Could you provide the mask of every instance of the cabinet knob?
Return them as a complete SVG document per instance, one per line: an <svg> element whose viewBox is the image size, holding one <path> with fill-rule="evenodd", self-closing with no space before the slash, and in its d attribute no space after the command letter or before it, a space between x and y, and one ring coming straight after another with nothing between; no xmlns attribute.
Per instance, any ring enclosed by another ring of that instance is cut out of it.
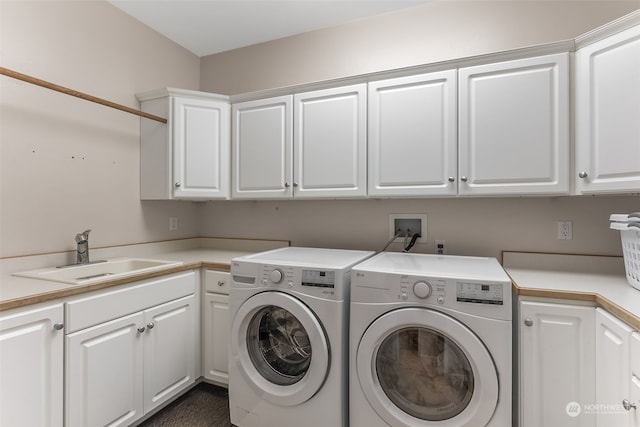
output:
<svg viewBox="0 0 640 427"><path fill-rule="evenodd" d="M181 187L181 183L179 182L177 182L174 184L176 188L177 188Z"/></svg>
<svg viewBox="0 0 640 427"><path fill-rule="evenodd" d="M147 329L151 330L152 329L156 326L155 325L153 322L149 322L147 325Z"/></svg>
<svg viewBox="0 0 640 427"><path fill-rule="evenodd" d="M145 326L141 326L137 328L137 330L139 333L143 333L145 330L146 329Z"/></svg>
<svg viewBox="0 0 640 427"><path fill-rule="evenodd" d="M298 183L294 182L293 185L293 187L298 187Z"/></svg>
<svg viewBox="0 0 640 427"><path fill-rule="evenodd" d="M290 186L291 185L287 182L285 182L284 185L285 188L289 188Z"/></svg>
<svg viewBox="0 0 640 427"><path fill-rule="evenodd" d="M461 179L461 181L466 182L468 181L468 177L466 176L462 176Z"/></svg>
<svg viewBox="0 0 640 427"><path fill-rule="evenodd" d="M532 324L534 323L532 319L528 318L524 320L524 324L529 327L534 325Z"/></svg>
<svg viewBox="0 0 640 427"><path fill-rule="evenodd" d="M455 183L455 177L451 176L448 178L448 181L453 183L454 181Z"/></svg>
<svg viewBox="0 0 640 427"><path fill-rule="evenodd" d="M579 178L584 179L588 177L588 173L586 171L582 171L578 174Z"/></svg>
<svg viewBox="0 0 640 427"><path fill-rule="evenodd" d="M62 322L58 322L54 324L53 327L54 330L58 330L58 331L63 329L64 328L64 324Z"/></svg>
<svg viewBox="0 0 640 427"><path fill-rule="evenodd" d="M629 401L628 399L624 399L622 402L622 404L625 410L629 411L632 409L637 409L637 404Z"/></svg>
<svg viewBox="0 0 640 427"><path fill-rule="evenodd" d="M219 281L217 282L218 286L219 286L221 287L225 285L225 282L223 281Z"/></svg>

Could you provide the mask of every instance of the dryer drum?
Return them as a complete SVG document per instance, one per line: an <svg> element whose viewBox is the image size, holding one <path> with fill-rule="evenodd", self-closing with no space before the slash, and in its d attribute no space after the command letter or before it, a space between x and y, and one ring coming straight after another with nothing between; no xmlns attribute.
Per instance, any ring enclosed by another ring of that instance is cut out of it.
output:
<svg viewBox="0 0 640 427"><path fill-rule="evenodd" d="M387 336L379 346L376 356L376 368L378 380L382 389L389 399L403 411L417 418L429 421L439 421L452 418L464 411L472 398L474 387L473 372L469 361L462 350L450 339L438 332L424 327L411 327L398 330Z"/></svg>
<svg viewBox="0 0 640 427"><path fill-rule="evenodd" d="M252 363L262 376L273 383L286 386L294 384L304 377L309 368L311 362L312 350L308 334L299 320L287 310L270 304L258 311L252 318L247 331L247 346Z"/></svg>

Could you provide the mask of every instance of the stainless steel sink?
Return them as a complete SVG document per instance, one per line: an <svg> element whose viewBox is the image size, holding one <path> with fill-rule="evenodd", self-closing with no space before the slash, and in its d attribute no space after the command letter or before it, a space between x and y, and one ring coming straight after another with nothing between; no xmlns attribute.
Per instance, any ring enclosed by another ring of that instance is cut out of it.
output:
<svg viewBox="0 0 640 427"><path fill-rule="evenodd" d="M66 266L62 268L58 267L53 267L15 273L13 273L14 276L31 278L66 283L76 285L82 285L91 284L158 270L170 267L182 265L182 262L174 261L157 260L134 258L119 258L96 263Z"/></svg>

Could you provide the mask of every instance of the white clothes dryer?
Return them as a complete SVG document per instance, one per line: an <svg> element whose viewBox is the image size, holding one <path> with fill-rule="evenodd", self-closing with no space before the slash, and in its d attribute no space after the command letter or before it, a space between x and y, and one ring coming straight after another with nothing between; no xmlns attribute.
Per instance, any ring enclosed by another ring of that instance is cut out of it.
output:
<svg viewBox="0 0 640 427"><path fill-rule="evenodd" d="M512 426L512 330L511 281L495 258L465 257L399 253L381 253L352 268L350 328L350 427L453 427Z"/></svg>
<svg viewBox="0 0 640 427"><path fill-rule="evenodd" d="M344 250L288 247L233 259L231 265L230 314L232 319L229 352L229 399L231 423L239 427L343 427L348 425L348 336L350 273L352 266L373 255L373 252Z"/></svg>

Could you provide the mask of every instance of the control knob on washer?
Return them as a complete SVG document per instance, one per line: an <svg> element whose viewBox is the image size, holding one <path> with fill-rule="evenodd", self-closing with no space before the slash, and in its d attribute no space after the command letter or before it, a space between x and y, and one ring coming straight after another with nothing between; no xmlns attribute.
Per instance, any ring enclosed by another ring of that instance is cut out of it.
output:
<svg viewBox="0 0 640 427"><path fill-rule="evenodd" d="M431 286L425 281L417 281L414 285L413 287L413 291L415 295L419 298L424 299L430 296L432 291Z"/></svg>
<svg viewBox="0 0 640 427"><path fill-rule="evenodd" d="M275 269L270 272L270 279L273 283L277 284L281 282L283 279L283 275L282 271L278 269Z"/></svg>

